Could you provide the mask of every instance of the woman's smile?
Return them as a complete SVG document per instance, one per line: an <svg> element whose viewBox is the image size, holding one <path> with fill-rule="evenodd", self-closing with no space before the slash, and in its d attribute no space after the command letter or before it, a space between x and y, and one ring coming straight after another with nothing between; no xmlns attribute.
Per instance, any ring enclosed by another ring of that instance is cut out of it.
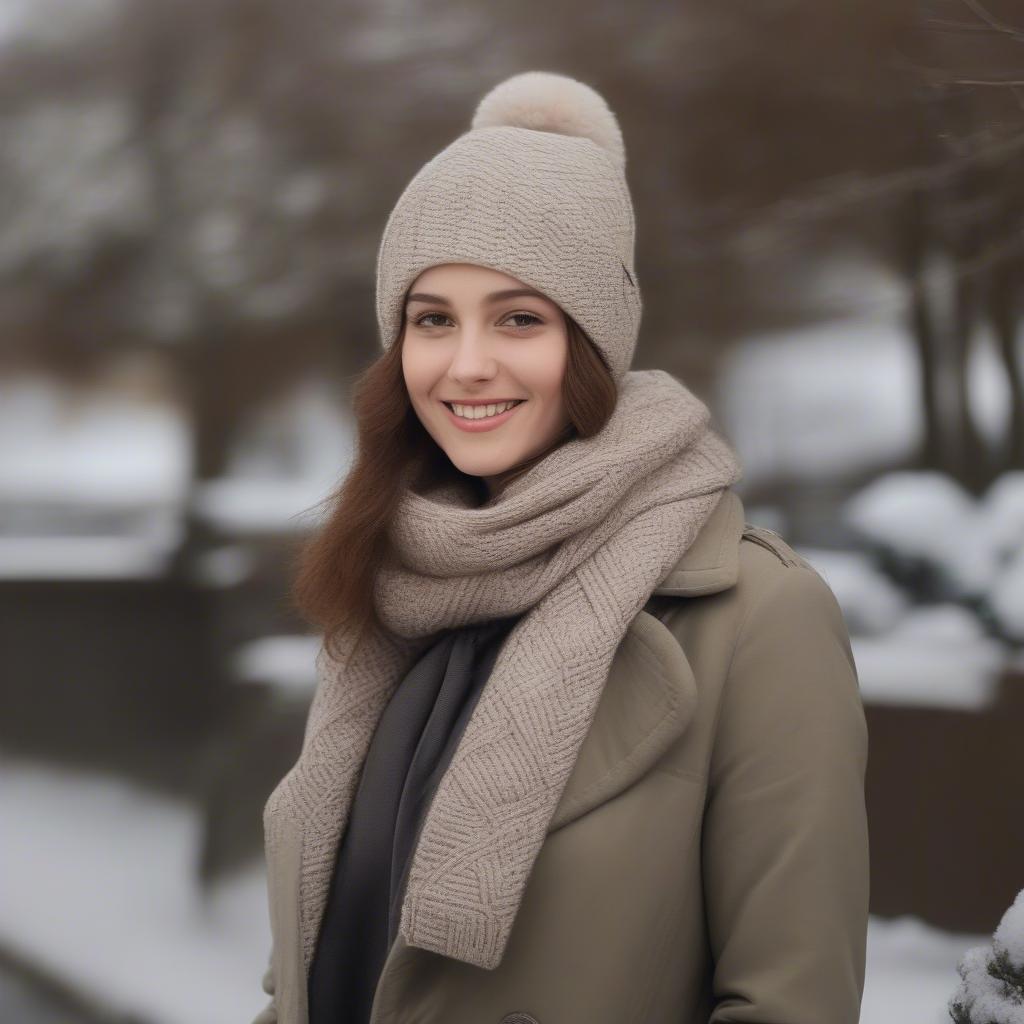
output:
<svg viewBox="0 0 1024 1024"><path fill-rule="evenodd" d="M458 415L448 402L442 402L449 418L459 429L469 432L479 432L493 429L508 421L525 400L521 400L510 408L490 416L477 416L473 418ZM464 410L468 407L460 406Z"/></svg>

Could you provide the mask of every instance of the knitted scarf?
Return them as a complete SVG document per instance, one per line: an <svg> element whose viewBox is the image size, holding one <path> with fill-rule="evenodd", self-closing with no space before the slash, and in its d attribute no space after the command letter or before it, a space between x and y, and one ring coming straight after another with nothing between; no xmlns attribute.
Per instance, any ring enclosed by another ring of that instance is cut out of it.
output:
<svg viewBox="0 0 1024 1024"><path fill-rule="evenodd" d="M499 965L532 867L595 712L614 655L631 621L691 543L728 486L741 477L740 465L730 446L709 428L709 408L672 376L660 369L624 374L614 415L597 435L565 441L485 504L475 507L463 489L449 484L425 495L406 490L389 531L393 554L377 575L374 597L385 632L377 629L333 659L322 646L317 659L318 679L299 759L267 801L264 819L268 866L284 830L301 830L302 841L299 895L301 945L308 974L335 862L362 764L380 716L401 679L440 630L523 614L510 632L425 816L410 865L399 928L407 943L487 968Z"/></svg>

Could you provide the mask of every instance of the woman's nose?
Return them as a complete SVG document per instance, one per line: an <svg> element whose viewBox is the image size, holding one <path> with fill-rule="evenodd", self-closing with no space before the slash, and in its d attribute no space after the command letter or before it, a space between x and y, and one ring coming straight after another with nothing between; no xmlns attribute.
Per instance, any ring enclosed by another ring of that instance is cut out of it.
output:
<svg viewBox="0 0 1024 1024"><path fill-rule="evenodd" d="M451 371L455 375L478 374L494 369L494 358L489 348L487 340L480 331L470 328L460 334L455 351L452 358Z"/></svg>

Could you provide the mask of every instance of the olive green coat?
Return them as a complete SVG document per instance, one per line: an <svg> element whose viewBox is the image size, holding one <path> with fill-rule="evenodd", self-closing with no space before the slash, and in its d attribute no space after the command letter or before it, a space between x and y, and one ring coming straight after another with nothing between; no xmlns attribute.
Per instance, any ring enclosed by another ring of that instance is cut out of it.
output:
<svg viewBox="0 0 1024 1024"><path fill-rule="evenodd" d="M829 586L774 532L745 525L742 501L730 488L693 543L631 624L615 656L598 708L532 869L502 961L492 971L395 939L378 983L370 1024L856 1024L864 978L869 889L869 852L864 790L868 737L853 656L841 611ZM298 928L298 836L267 874L273 949L262 987L272 999L253 1024L309 1024Z"/></svg>

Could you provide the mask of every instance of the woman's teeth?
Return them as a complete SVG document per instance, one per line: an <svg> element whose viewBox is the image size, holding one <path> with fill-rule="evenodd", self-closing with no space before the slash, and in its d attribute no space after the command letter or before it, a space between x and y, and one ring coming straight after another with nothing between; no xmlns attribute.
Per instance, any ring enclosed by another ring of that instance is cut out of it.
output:
<svg viewBox="0 0 1024 1024"><path fill-rule="evenodd" d="M449 403L450 407L457 416L468 419L480 419L496 415L518 404L518 401L514 401L482 406L467 406L453 403Z"/></svg>

